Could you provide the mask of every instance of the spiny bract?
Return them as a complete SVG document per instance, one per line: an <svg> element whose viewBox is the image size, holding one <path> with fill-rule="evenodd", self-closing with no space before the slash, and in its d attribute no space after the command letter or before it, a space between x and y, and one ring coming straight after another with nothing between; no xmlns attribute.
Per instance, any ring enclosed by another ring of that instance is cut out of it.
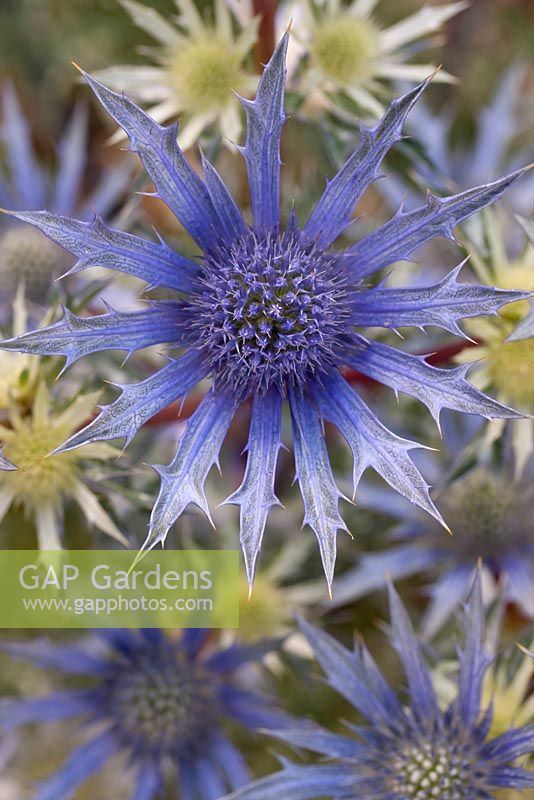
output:
<svg viewBox="0 0 534 800"><path fill-rule="evenodd" d="M466 594L469 576L479 559L487 586L494 586L498 580L503 584L503 596L507 602L516 604L527 619L534 619L534 489L532 483L534 464L532 459L522 479L515 479L509 463L497 468L479 464L445 486L445 474L438 483L442 485L438 505L451 527L454 536L444 536L436 523L408 504L399 505L398 498L391 491L366 486L359 503L380 513L400 518L391 535L391 546L381 551L364 554L359 565L343 574L335 583L335 604L344 605L387 585L387 576L396 581L429 572L436 576L429 587L430 601L422 620L422 629L426 638L435 635L458 608Z"/></svg>

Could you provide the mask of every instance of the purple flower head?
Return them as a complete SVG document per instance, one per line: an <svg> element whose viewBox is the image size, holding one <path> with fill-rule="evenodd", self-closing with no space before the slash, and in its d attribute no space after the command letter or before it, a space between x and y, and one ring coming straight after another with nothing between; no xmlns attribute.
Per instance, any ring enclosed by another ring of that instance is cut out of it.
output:
<svg viewBox="0 0 534 800"><path fill-rule="evenodd" d="M4 145L6 157L6 172L0 171L0 204L7 209L22 208L36 211L44 206L58 214L78 214L83 219L90 219L95 209L104 216L111 210L131 180L132 169L129 163L111 171L98 182L90 194L82 200L82 185L87 164L87 108L81 104L76 107L57 149L57 170L49 176L40 163L34 150L30 128L12 86L8 82L3 90L1 98L2 119L0 123L0 139ZM0 222L0 292L7 303L11 300L19 282L24 280L29 299L40 302L44 300L53 282L69 265L68 256L39 232L5 216Z"/></svg>
<svg viewBox="0 0 534 800"><path fill-rule="evenodd" d="M44 640L27 643L2 642L0 648L14 657L29 660L42 667L58 670L68 675L92 678L93 687L60 691L49 695L27 699L5 698L0 700L0 728L7 730L29 723L44 723L80 717L96 727L94 735L73 753L61 769L38 787L33 800L69 800L83 782L119 753L126 753L131 763L135 785L133 800L155 800L163 789L166 766L173 765L181 797L188 800L213 800L251 780L249 772L240 754L229 740L224 730L225 723L236 723L250 729L265 728L287 724L285 716L259 695L240 687L234 674L242 666L262 656L270 647L268 643L247 647L234 646L225 650L213 650L208 644L208 631L188 630L178 640L169 638L157 629L140 631L115 630L98 632L108 647L96 650L85 645L59 646Z"/></svg>
<svg viewBox="0 0 534 800"><path fill-rule="evenodd" d="M304 622L301 626L326 676L328 684L343 696L367 721L366 725L350 726L347 735L331 732L312 723L275 733L278 738L295 747L309 749L323 757L317 765L302 765L283 760L283 770L235 792L226 800L277 800L281 797L299 800L327 797L333 800L462 800L492 800L504 788L526 789L534 787L534 773L517 765L517 759L534 752L534 724L513 728L494 738L489 735L493 711L481 707L483 681L491 661L485 649L484 619L479 576L477 576L465 613L465 642L460 652L456 696L447 708L440 708L431 675L405 609L394 589L390 589L391 640L401 660L408 684L408 700L401 699L386 682L366 647L360 643L351 652L322 631Z"/></svg>
<svg viewBox="0 0 534 800"><path fill-rule="evenodd" d="M152 415L189 392L199 381L211 376L212 387L188 422L173 462L156 468L162 481L144 548L163 542L172 524L192 502L209 513L203 487L238 406L250 397L252 408L246 471L242 484L227 501L240 506L242 542L248 577L251 584L269 511L278 502L274 489L283 404L287 399L291 412L296 469L305 508L304 521L316 532L329 585L333 578L338 530L346 528L338 508L341 493L334 482L323 433L324 418L340 429L355 457L354 486L368 466L375 468L394 488L440 520L425 481L408 454L417 444L397 437L383 425L341 375L348 366L392 388L418 397L438 420L443 407L487 417L517 417L516 412L481 393L465 379L470 365L448 370L433 368L422 358L365 338L362 327L438 326L459 334L458 320L478 314L495 314L501 305L524 297L526 293L458 283L458 269L437 285L408 289L369 288L368 277L410 254L436 235L452 238L455 224L498 199L520 174L446 198L429 197L426 204L408 213L400 211L386 224L344 252L331 247L346 228L363 193L378 176L382 158L401 137L405 118L427 86L428 81L392 103L380 122L372 129L362 128L357 149L329 184L303 227L292 212L283 229L280 212L280 141L284 117L286 34L263 72L255 101L243 100L248 122L245 146L241 150L248 172L253 223L247 224L214 167L204 158L202 178L193 169L176 143L177 126L161 127L129 99L111 91L89 76L85 77L104 106L127 133L156 188L156 196L165 202L203 252L199 260L180 255L162 241L152 241L107 228L98 217L90 224L44 212L15 214L18 218L32 223L79 258L74 271L98 264L140 277L150 286L174 290L177 299L150 303L147 310L81 319L69 313L49 327L2 344L4 348L39 354L67 356L67 364L97 350L124 349L129 352L163 342L179 352L163 369L137 385L120 386L122 393L97 419L62 445L65 450L102 439L131 438Z"/></svg>

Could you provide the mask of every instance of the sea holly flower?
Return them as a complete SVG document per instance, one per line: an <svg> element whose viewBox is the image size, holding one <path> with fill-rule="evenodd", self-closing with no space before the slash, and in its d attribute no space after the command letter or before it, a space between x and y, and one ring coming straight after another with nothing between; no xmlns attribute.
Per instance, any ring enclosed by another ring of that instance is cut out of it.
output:
<svg viewBox="0 0 534 800"><path fill-rule="evenodd" d="M376 118L384 112L382 100L391 96L391 89L386 85L400 81L419 83L436 69L431 64L411 63L415 44L419 51L432 46L431 36L439 32L444 23L467 7L468 2L455 2L438 5L426 5L418 11L389 28L382 29L374 12L379 0L353 0L348 4L338 0L321 3L313 0L289 4L283 8L284 18L294 19L294 37L290 45L290 60L295 63L295 87L305 98L302 113L313 108L327 109L347 119L352 126L355 107ZM435 79L450 82L451 76L442 70Z"/></svg>
<svg viewBox="0 0 534 800"><path fill-rule="evenodd" d="M0 124L0 139L4 145L6 160L6 171L0 170L0 204L6 209L40 209L45 206L59 214L77 214L83 219L90 219L95 210L104 216L111 210L130 181L132 173L131 164L124 165L112 170L98 182L93 190L86 198L82 199L82 185L87 157L87 114L84 106L77 105L58 146L56 171L50 176L39 162L33 147L30 129L12 85L6 83L2 95L2 120ZM27 299L43 303L54 281L71 264L64 251L36 230L4 215L0 223L0 294L3 303L9 303L21 283L25 283Z"/></svg>
<svg viewBox="0 0 534 800"><path fill-rule="evenodd" d="M209 631L194 629L183 632L180 638L172 638L157 629L136 631L112 630L97 632L106 647L96 650L83 643L61 646L42 640L26 643L2 642L1 649L13 657L28 660L46 669L52 668L77 679L77 687L31 698L0 698L0 726L7 730L31 723L44 723L82 717L93 727L93 735L75 751L61 768L38 788L33 800L69 800L84 781L100 770L108 760L122 752L128 757L134 779L133 800L152 800L162 795L169 766L173 767L182 800L213 800L251 780L244 759L229 739L226 728L235 723L249 730L285 725L287 718L262 696L244 686L239 677L239 670L264 655L273 646L266 643L248 647L232 646L226 649L215 649L209 641ZM80 686L80 678L93 680L93 686Z"/></svg>
<svg viewBox="0 0 534 800"><path fill-rule="evenodd" d="M402 135L403 121L426 87L427 81L391 104L383 119L372 129L362 128L358 147L326 189L302 228L292 212L283 230L280 208L280 140L283 123L286 33L261 77L255 101L243 100L249 125L243 153L247 168L254 223L248 225L214 167L204 158L202 178L193 170L176 142L177 126L162 128L123 94L115 94L90 76L85 76L100 100L126 132L161 197L203 251L200 261L180 255L162 241L154 242L107 228L98 217L91 225L46 212L16 212L15 217L35 225L78 257L75 271L98 263L141 278L151 285L175 290L177 299L150 303L146 311L115 313L84 319L68 314L51 326L4 343L4 349L67 357L67 364L98 350L124 349L130 352L161 342L184 350L153 376L136 385L121 386L122 394L91 424L67 440L58 453L104 439L131 438L148 419L210 375L213 385L189 420L171 465L156 467L162 485L153 510L145 549L164 541L171 525L192 502L209 514L204 486L238 406L248 399L253 401L246 471L241 487L226 501L240 506L241 536L249 583L253 577L269 510L278 502L274 490L276 464L281 441L282 404L287 400L290 406L297 474L305 509L304 520L316 533L328 583L332 583L338 530L346 528L338 508L340 497L329 463L322 422L325 418L337 426L355 454L354 486L367 466L373 466L394 488L441 521L441 516L430 499L427 485L408 454L417 445L391 433L343 378L342 369L348 366L396 390L418 397L438 420L443 407L490 417L518 418L518 413L481 393L466 380L468 365L447 371L430 366L425 359L368 339L361 330L367 326L391 328L435 325L460 334L458 320L478 314L494 314L502 304L525 298L526 294L459 283L457 269L437 285L408 289L370 288L366 279L437 236L453 237L455 224L498 199L522 172L448 198L430 197L424 205L410 213L399 212L389 222L345 251L331 247L350 222L353 211L366 188L376 179L383 156Z"/></svg>
<svg viewBox="0 0 534 800"><path fill-rule="evenodd" d="M429 587L430 601L421 623L424 637L435 636L465 598L470 574L480 558L486 586L496 588L497 579L502 583L504 600L517 605L528 619L534 620L534 491L531 472L526 471L521 482L505 464L499 468L481 464L465 472L447 485L442 477L437 504L451 528L453 536L444 536L438 525L410 504L401 501L390 491L373 486L366 486L359 500L362 505L401 519L392 532L390 546L381 551L364 554L359 564L335 581L335 604L344 605L379 589L385 589L388 578L398 580L421 574L433 577Z"/></svg>
<svg viewBox="0 0 534 800"><path fill-rule="evenodd" d="M34 519L40 548L45 550L60 549L62 525L65 504L72 500L80 507L89 523L125 545L126 540L84 479L84 469L91 460L102 461L117 456L117 450L104 443L94 443L84 450L48 455L52 450L90 418L94 411L98 394L81 395L62 411L56 411L53 407L46 383L39 377L31 412L23 414L15 402L8 405L4 422L0 426L0 439L3 449L0 453L0 523L11 508L22 508L27 516Z"/></svg>
<svg viewBox="0 0 534 800"><path fill-rule="evenodd" d="M328 759L327 763L303 765L284 760L282 771L260 780L229 796L228 800L271 800L282 796L297 800L325 797L342 800L359 797L372 800L492 800L502 788L534 788L534 774L516 765L517 759L534 752L534 724L513 727L493 739L489 734L492 717L491 705L485 709L481 703L484 678L491 661L485 646L484 620L479 577L478 576L465 612L465 642L460 652L456 696L445 710L441 710L431 675L405 609L394 589L390 589L391 640L402 662L408 685L408 703L404 702L388 685L365 645L358 643L351 652L319 629L302 621L301 626L331 687L341 694L367 721L367 725L348 725L348 735L331 732L309 722L275 733L278 738L295 747L308 749Z"/></svg>
<svg viewBox="0 0 534 800"><path fill-rule="evenodd" d="M251 17L246 20L230 11L230 7L226 0L215 0L213 21L205 21L192 0L175 0L179 15L169 21L155 10L135 0L119 0L136 24L157 42L158 47L150 50L152 65L123 65L104 69L96 73L97 77L112 88L125 92L136 101L149 104L149 112L154 120L162 122L179 117L185 122L179 133L179 141L183 150L191 147L203 131L214 126L227 144L233 143L239 138L242 128L241 110L235 92L248 96L256 89L257 79L253 70L247 67L247 61L257 36L258 19ZM120 132L116 140L122 138Z"/></svg>

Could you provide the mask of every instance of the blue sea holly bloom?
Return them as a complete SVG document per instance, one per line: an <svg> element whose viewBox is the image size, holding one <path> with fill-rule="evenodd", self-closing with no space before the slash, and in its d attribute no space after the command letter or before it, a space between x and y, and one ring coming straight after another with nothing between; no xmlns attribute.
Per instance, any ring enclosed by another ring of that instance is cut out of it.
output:
<svg viewBox="0 0 534 800"><path fill-rule="evenodd" d="M37 788L33 800L70 800L81 784L119 753L125 753L130 761L134 782L132 800L151 800L162 795L169 766L174 767L181 800L213 800L250 781L250 775L242 757L225 733L225 725L235 723L252 730L286 724L286 717L258 694L241 687L236 674L242 666L262 657L273 646L264 642L255 646L214 649L210 644L208 631L193 629L184 632L179 639L169 637L157 629L136 631L120 630L98 631L105 647L96 648L88 644L57 645L44 640L22 643L2 642L0 648L12 657L28 660L43 668L56 670L77 678L78 687L31 698L0 698L0 728L11 730L30 723L50 723L82 716L95 732L72 754L60 769ZM92 686L79 687L82 678L92 679Z"/></svg>
<svg viewBox="0 0 534 800"><path fill-rule="evenodd" d="M87 109L81 103L75 108L57 148L57 169L49 173L39 161L33 147L31 131L13 87L8 82L3 89L1 97L2 120L0 124L0 138L5 156L5 171L0 166L0 205L8 209L24 208L34 210L45 207L59 214L79 214L82 219L90 219L95 210L104 215L111 211L132 178L131 164L123 164L100 179L86 197L82 199L82 187L87 161L87 136L88 132ZM53 281L69 266L69 256L38 231L5 216L0 222L0 292L3 302L12 298L20 282L24 280L28 298L37 302L44 301Z"/></svg>
<svg viewBox="0 0 534 800"><path fill-rule="evenodd" d="M524 297L526 293L458 283L458 269L436 285L404 290L366 285L367 277L406 257L434 236L452 237L455 224L498 199L522 172L448 198L430 197L425 205L409 213L398 212L388 223L343 252L331 246L344 231L361 196L378 175L380 163L391 146L401 138L404 119L427 86L428 80L392 104L374 129L361 128L358 147L325 190L303 228L292 211L283 230L280 213L280 141L284 117L286 34L278 45L259 82L255 101L243 100L248 126L243 154L248 174L253 221L249 227L213 166L204 158L202 178L193 170L177 144L177 126L161 127L130 100L86 76L96 95L126 133L156 187L156 195L166 203L204 253L197 261L179 254L162 241L150 241L106 227L99 218L88 224L45 212L16 212L15 217L30 222L78 257L74 272L96 264L135 275L152 287L166 287L176 292L176 299L151 303L146 310L80 319L68 312L52 326L3 343L4 348L39 354L65 355L68 363L97 350L124 349L129 352L163 342L185 351L138 385L121 386L122 393L97 419L62 445L67 450L99 439L130 438L149 418L210 375L213 385L189 420L172 463L155 467L162 480L144 548L163 542L170 527L192 502L208 513L204 486L238 406L248 399L253 402L244 482L227 501L240 506L241 538L248 577L251 584L268 513L278 501L274 489L276 463L281 441L282 403L288 400L291 414L297 475L305 509L304 521L316 532L328 583L332 583L338 530L346 529L338 507L341 494L334 481L323 434L323 418L338 426L355 457L354 484L369 465L374 468L397 490L440 520L425 481L408 454L418 444L396 437L379 420L344 379L341 369L348 367L421 400L437 420L443 407L487 417L518 417L518 413L483 394L466 380L469 364L448 371L428 365L425 359L367 339L360 330L365 327L438 326L459 334L458 319L496 312L501 305Z"/></svg>
<svg viewBox="0 0 534 800"><path fill-rule="evenodd" d="M534 486L532 482L534 463L532 459L521 479L515 478L509 466L503 465L500 469L481 464L471 469L440 490L438 505L451 527L454 536L443 536L438 525L389 490L367 485L360 496L360 503L365 507L400 518L392 532L390 546L383 550L364 554L360 563L335 581L335 603L342 606L374 591L385 588L388 578L399 580L422 574L432 577L428 589L430 601L422 620L422 631L426 637L435 636L466 596L468 578L479 558L488 587L494 586L497 580L503 583L503 595L506 601L516 604L527 619L534 620Z"/></svg>
<svg viewBox="0 0 534 800"><path fill-rule="evenodd" d="M507 788L521 790L534 787L534 773L517 765L517 759L534 752L534 724L509 729L496 737L491 736L492 708L482 708L481 700L485 675L491 663L486 648L480 581L478 576L465 611L465 641L459 655L456 695L445 709L441 707L432 678L407 614L396 592L390 589L391 641L401 660L408 684L408 699L401 699L388 685L366 647L360 643L351 652L321 630L302 621L301 626L331 687L339 692L369 724L349 725L349 734L333 733L310 722L275 733L276 737L293 746L319 753L327 762L303 765L284 760L282 770L232 794L227 800L307 800L326 797L337 800L490 800Z"/></svg>

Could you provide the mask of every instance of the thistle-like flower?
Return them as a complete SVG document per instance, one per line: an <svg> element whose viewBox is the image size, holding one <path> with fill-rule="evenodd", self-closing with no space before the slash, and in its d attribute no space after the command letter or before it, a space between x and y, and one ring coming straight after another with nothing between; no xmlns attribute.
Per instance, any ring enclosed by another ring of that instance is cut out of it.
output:
<svg viewBox="0 0 534 800"><path fill-rule="evenodd" d="M466 609L464 646L460 654L456 696L445 711L440 708L431 675L405 609L395 591L390 590L391 640L402 662L409 688L409 704L405 704L388 685L366 647L360 643L351 652L320 630L306 623L301 625L330 684L368 721L368 725L349 726L351 735L333 733L309 723L274 734L283 741L318 753L330 761L314 765L300 765L284 760L284 770L233 793L227 800L274 800L280 796L301 800L323 797L342 800L358 797L376 800L490 800L503 788L534 788L534 774L516 765L517 759L534 751L534 724L511 728L495 739L488 736L492 718L491 706L483 709L481 700L484 676L491 662L485 647L484 620L479 576Z"/></svg>
<svg viewBox="0 0 534 800"><path fill-rule="evenodd" d="M79 258L75 271L98 263L136 276L150 284L175 290L177 299L152 303L140 313L110 313L84 320L69 314L51 326L1 344L6 349L44 355L66 355L68 364L97 350L124 349L130 352L161 342L185 351L153 376L136 385L121 386L122 395L57 451L64 452L102 439L131 438L146 420L211 375L212 387L189 420L171 465L155 467L162 480L145 545L148 549L165 540L169 528L192 502L209 513L204 486L238 406L248 399L253 400L246 472L240 488L226 501L241 506L241 536L248 578L251 583L269 510L278 502L274 490L276 463L281 441L282 404L288 399L291 414L297 475L305 508L305 522L316 532L329 585L333 578L338 530L346 528L338 508L340 495L331 471L322 426L323 418L336 424L354 453L354 486L367 466L373 467L397 490L441 521L423 478L408 454L417 445L393 434L378 419L342 376L346 366L423 401L437 421L443 407L490 417L518 417L518 413L481 393L466 380L469 365L446 371L428 365L425 359L365 338L362 327L438 326L459 334L458 320L480 314L494 314L501 305L524 298L527 294L458 283L458 269L437 285L406 289L370 288L366 279L437 236L453 237L455 224L498 199L522 172L448 198L430 197L425 205L409 213L398 212L388 223L343 252L331 247L350 222L353 211L366 188L376 179L383 156L400 137L405 118L428 84L428 80L392 104L374 129L362 128L357 149L329 184L302 229L292 211L283 231L280 212L280 140L283 123L286 33L261 77L255 101L243 100L249 123L244 153L248 174L254 223L248 225L214 167L205 159L203 178L192 169L176 142L177 126L162 128L125 96L114 93L93 78L85 76L100 100L126 132L162 198L204 252L200 261L180 255L162 241L154 242L107 228L98 218L91 225L44 212L17 212L16 218L32 223Z"/></svg>
<svg viewBox="0 0 534 800"><path fill-rule="evenodd" d="M94 411L98 397L95 393L80 396L61 412L54 411L46 383L40 382L37 388L31 414L22 416L15 404L8 407L7 421L0 425L0 442L2 442L5 465L0 463L0 523L11 507L21 507L27 516L34 519L40 548L46 550L60 549L63 514L65 503L70 500L79 505L89 523L126 545L126 540L84 479L84 468L90 460L104 461L117 456L117 450L104 443L96 443L81 451L73 451L49 455L56 447L90 418Z"/></svg>
<svg viewBox="0 0 534 800"><path fill-rule="evenodd" d="M95 210L104 216L111 210L130 181L132 173L131 165L125 165L113 170L98 182L91 194L82 201L81 191L87 155L87 116L85 107L80 105L75 109L59 146L57 170L53 176L49 176L38 160L33 148L30 130L12 86L8 82L3 90L1 137L5 146L7 173L0 172L0 202L6 208L40 209L46 207L59 214L78 214L83 219L90 219ZM64 251L36 230L5 217L0 221L0 295L2 303L9 303L21 283L25 283L27 299L37 302L44 302L55 279L66 270L70 262Z"/></svg>
<svg viewBox="0 0 534 800"><path fill-rule="evenodd" d="M340 0L330 0L326 3L309 0L286 4L284 16L294 19L294 37L290 45L290 60L295 63L295 88L305 96L304 109L326 108L352 122L355 108L378 118L384 111L382 100L391 96L391 83L402 81L418 84L436 69L432 64L409 63L413 57L415 43L418 51L432 46L431 35L439 32L443 24L468 6L468 2L455 2L432 6L427 4L420 10L389 28L383 30L372 14L379 0L353 0L347 5ZM441 70L436 80L450 81L452 76Z"/></svg>
<svg viewBox="0 0 534 800"><path fill-rule="evenodd" d="M21 353L4 352L0 354L0 523L12 507L23 509L27 516L34 518L40 549L57 549L61 547L61 534L64 505L70 499L80 506L88 521L107 534L126 544L125 539L84 480L84 466L91 460L106 460L117 456L117 451L105 443L93 444L88 450L48 456L51 451L94 415L98 394L82 395L61 411L55 408L48 387L52 371L40 361ZM13 306L13 331L19 335L25 333L27 316L22 286L16 294Z"/></svg>
<svg viewBox="0 0 534 800"><path fill-rule="evenodd" d="M159 48L149 51L156 63L150 66L126 65L112 67L97 72L95 76L117 91L124 91L135 100L149 104L149 112L154 120L160 123L180 116L185 122L179 133L179 144L184 149L191 147L204 130L214 126L227 144L235 142L239 138L242 128L241 110L235 92L248 96L253 92L257 84L257 78L246 63L257 36L258 19L251 17L247 21L231 13L226 0L214 0L215 18L212 22L204 21L193 0L175 0L180 15L171 21L161 16L156 10L134 0L119 0L134 22L158 43Z"/></svg>
<svg viewBox="0 0 534 800"><path fill-rule="evenodd" d="M69 800L83 782L120 752L129 756L135 784L132 799L151 800L161 796L169 764L175 769L180 798L220 798L227 791L247 783L250 777L242 756L228 738L224 726L236 723L250 730L285 725L287 719L260 695L241 686L237 674L240 668L261 657L270 647L264 643L251 647L234 646L216 651L209 643L208 631L186 630L179 639L171 639L157 629L141 631L100 631L98 635L109 645L102 653L81 643L74 646L58 646L43 640L30 643L1 643L1 649L14 657L29 660L47 669L53 668L78 679L78 687L28 699L0 699L0 726L7 730L30 723L46 723L83 716L94 728L94 735L74 752L62 768L39 787L34 800ZM79 688L79 679L85 676L95 685Z"/></svg>
<svg viewBox="0 0 534 800"><path fill-rule="evenodd" d="M534 619L534 491L528 469L521 482L514 478L513 473L505 467L498 469L480 465L464 473L440 491L438 506L450 525L453 535L445 537L439 527L408 503L399 504L398 499L389 491L369 486L363 494L363 504L382 513L402 514L400 524L394 528L392 546L382 551L364 554L359 565L342 576L335 582L335 603L342 605L386 586L389 575L393 581L423 573L434 577L429 586L430 602L422 621L424 637L434 636L465 598L470 574L479 559L489 588L498 578L503 585L504 600L518 605L528 619Z"/></svg>

